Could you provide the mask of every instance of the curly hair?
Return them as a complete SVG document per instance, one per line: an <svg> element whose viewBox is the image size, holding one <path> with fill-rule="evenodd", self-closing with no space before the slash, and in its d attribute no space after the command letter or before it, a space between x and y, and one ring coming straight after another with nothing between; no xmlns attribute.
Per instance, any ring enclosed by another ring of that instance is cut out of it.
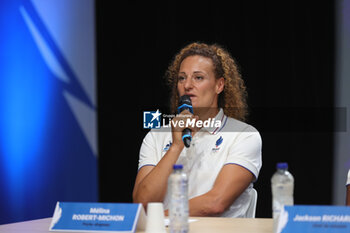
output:
<svg viewBox="0 0 350 233"><path fill-rule="evenodd" d="M187 57L197 55L209 58L213 61L215 78L218 79L222 77L224 78L224 90L219 94L218 101L218 107L223 109L225 114L230 117L243 121L246 119L247 113L247 104L246 102L247 94L245 85L235 61L226 49L217 44L210 45L203 43L191 43L183 48L178 54L176 54L172 62L167 69L165 77L169 86L172 90L170 101L171 112L175 112L178 104L179 98L177 89L178 75L181 63Z"/></svg>

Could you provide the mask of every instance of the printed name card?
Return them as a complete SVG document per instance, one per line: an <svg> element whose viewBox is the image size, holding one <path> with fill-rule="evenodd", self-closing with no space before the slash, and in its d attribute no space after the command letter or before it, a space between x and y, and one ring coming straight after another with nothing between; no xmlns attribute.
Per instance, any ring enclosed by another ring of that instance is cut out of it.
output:
<svg viewBox="0 0 350 233"><path fill-rule="evenodd" d="M63 202L57 202L50 228L50 231L70 231L109 232L120 232L127 233L136 231L136 225L138 230L145 230L146 216L142 204L126 203L85 203Z"/></svg>
<svg viewBox="0 0 350 233"><path fill-rule="evenodd" d="M317 232L317 233L328 232L340 233L350 232L350 207L344 206L316 206L297 205L293 206L285 206L280 215L277 226L277 232L287 233L304 232L312 233Z"/></svg>

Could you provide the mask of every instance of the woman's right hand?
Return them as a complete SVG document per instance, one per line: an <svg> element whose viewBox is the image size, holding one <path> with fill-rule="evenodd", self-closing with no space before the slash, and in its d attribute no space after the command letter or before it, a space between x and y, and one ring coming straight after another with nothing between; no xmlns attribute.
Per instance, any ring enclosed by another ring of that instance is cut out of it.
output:
<svg viewBox="0 0 350 233"><path fill-rule="evenodd" d="M172 147L174 147L178 148L182 150L184 148L184 144L182 140L182 133L185 128L190 128L192 132L192 136L194 136L194 135L198 130L195 126L198 119L198 116L193 115L192 113L187 110L184 110L179 114L174 117L171 121L172 133ZM189 121L193 121L194 118L194 124L193 128L191 125L185 124Z"/></svg>

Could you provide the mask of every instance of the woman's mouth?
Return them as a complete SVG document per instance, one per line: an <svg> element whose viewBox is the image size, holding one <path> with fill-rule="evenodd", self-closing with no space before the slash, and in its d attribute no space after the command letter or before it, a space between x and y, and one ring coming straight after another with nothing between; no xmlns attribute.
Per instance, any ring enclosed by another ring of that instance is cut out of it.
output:
<svg viewBox="0 0 350 233"><path fill-rule="evenodd" d="M188 95L190 98L192 102L196 96L192 94L188 94Z"/></svg>
<svg viewBox="0 0 350 233"><path fill-rule="evenodd" d="M193 94L185 94L188 95L190 97L195 97L195 95Z"/></svg>

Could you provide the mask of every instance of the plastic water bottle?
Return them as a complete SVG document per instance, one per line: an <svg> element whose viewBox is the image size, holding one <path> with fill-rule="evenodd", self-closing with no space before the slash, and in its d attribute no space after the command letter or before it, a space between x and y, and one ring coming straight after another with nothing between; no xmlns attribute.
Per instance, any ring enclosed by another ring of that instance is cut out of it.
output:
<svg viewBox="0 0 350 233"><path fill-rule="evenodd" d="M293 205L294 203L293 195L294 189L294 179L292 175L288 170L288 164L286 163L277 163L277 170L273 175L271 179L272 195L272 206L274 225L274 232L276 232L277 225L279 218L281 210L282 209L284 205Z"/></svg>
<svg viewBox="0 0 350 233"><path fill-rule="evenodd" d="M188 205L188 179L186 174L183 170L183 165L179 164L175 164L173 167L173 171L168 180L168 186L170 194L169 201L169 218L170 222L169 225L170 229L170 233L187 233L189 230L188 218L189 214Z"/></svg>

